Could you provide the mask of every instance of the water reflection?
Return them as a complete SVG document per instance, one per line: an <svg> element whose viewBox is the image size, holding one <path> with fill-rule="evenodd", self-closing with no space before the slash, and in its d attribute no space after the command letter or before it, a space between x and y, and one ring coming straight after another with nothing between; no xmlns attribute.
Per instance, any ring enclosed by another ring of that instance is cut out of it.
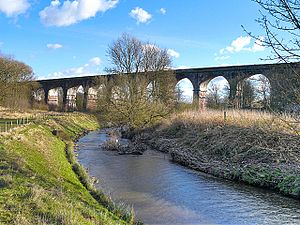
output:
<svg viewBox="0 0 300 225"><path fill-rule="evenodd" d="M81 139L78 143L79 152L78 159L81 164L88 168L90 175L97 177L100 181L96 186L112 196L114 200L126 202L134 207L137 217L148 224L245 224L300 224L300 205L298 201L283 197L271 192L243 185L223 181L204 174L193 171L169 162L168 158L165 154L149 151L141 156L119 156L112 152L102 151L100 145L108 138L103 130L102 132L93 132Z"/></svg>

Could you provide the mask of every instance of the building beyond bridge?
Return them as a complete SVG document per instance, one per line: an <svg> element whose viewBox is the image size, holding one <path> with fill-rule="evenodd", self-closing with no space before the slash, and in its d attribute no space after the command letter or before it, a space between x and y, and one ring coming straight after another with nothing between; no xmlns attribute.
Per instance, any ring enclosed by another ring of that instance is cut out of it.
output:
<svg viewBox="0 0 300 225"><path fill-rule="evenodd" d="M291 63L289 64L270 64L248 65L237 66L215 67L181 69L173 70L176 78L177 82L186 78L190 80L193 86L193 101L195 104L199 104L200 108L205 108L205 101L208 83L213 79L220 76L224 77L229 82L230 90L229 99L233 102L238 99L241 94L241 89L240 85L242 81L254 75L261 74L265 76L269 79L271 87L271 96L274 91L275 83L274 75L276 75L277 83L279 74L283 83L284 80L289 78L294 71L299 71L300 67L300 63ZM97 78L102 77L111 78L118 75L96 75L94 76L77 77L43 80L36 81L40 84L41 88L44 92L44 100L46 104L50 104L56 101L53 96L49 96L49 92L54 89L61 88L62 90L62 101L64 108L76 101L76 94L70 94L71 88L82 87L83 109L85 110L95 103L96 99L96 93L91 93L91 89L100 83L96 82Z"/></svg>

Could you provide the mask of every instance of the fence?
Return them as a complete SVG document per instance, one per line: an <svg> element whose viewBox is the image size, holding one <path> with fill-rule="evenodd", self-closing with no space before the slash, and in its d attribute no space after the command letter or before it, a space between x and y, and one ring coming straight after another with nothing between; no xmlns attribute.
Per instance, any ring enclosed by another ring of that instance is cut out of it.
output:
<svg viewBox="0 0 300 225"><path fill-rule="evenodd" d="M34 122L38 120L45 120L50 118L57 117L66 116L66 114L52 113L42 113L33 117L29 117L13 119L1 119L0 117L0 133L4 132L8 132L12 129L29 123L32 122Z"/></svg>
<svg viewBox="0 0 300 225"><path fill-rule="evenodd" d="M20 118L16 119L0 119L0 133L3 132L8 132L12 129L16 127L21 126L27 124L35 119L33 118Z"/></svg>

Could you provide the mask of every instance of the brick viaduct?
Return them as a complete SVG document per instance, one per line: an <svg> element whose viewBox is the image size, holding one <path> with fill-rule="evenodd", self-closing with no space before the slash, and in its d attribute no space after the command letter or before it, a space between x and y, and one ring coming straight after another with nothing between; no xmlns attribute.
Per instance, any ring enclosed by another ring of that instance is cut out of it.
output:
<svg viewBox="0 0 300 225"><path fill-rule="evenodd" d="M228 82L230 87L229 99L233 100L238 97L241 91L239 85L241 81L254 75L261 74L265 76L269 79L271 87L271 93L276 90L273 89L275 80L273 77L275 73L278 81L278 74L280 77L280 82L284 82L295 70L300 71L300 63L291 63L289 64L267 64L249 65L235 66L213 67L200 68L182 69L173 70L176 77L177 82L186 78L190 80L193 86L193 103L199 103L201 109L205 106L205 99L208 83L214 78L221 76L225 78ZM117 75L94 75L96 76L91 76L67 78L43 80L37 80L44 92L45 103L48 104L49 90L57 88L62 88L63 92L63 102L64 108L67 104L68 89L81 86L83 87L83 108L87 110L89 88L90 88L98 84L95 83L96 78L103 77L111 78Z"/></svg>

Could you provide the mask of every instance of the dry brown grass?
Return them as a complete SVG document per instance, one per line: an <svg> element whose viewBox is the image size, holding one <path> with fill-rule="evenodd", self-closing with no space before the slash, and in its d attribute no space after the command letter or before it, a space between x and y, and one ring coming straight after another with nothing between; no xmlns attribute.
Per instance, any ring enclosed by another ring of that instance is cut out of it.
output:
<svg viewBox="0 0 300 225"><path fill-rule="evenodd" d="M69 113L61 112L56 112L45 110L39 110L35 109L29 110L31 109L21 110L15 110L8 108L0 107L0 118L4 119L8 119L27 118L34 118L47 116L56 115L60 116L61 115L66 115Z"/></svg>
<svg viewBox="0 0 300 225"><path fill-rule="evenodd" d="M299 134L300 130L300 123L294 118L288 115L282 115L274 114L266 112L253 111L239 110L226 110L226 117L224 114L225 111L217 110L211 110L201 111L189 110L178 114L174 114L170 119L165 121L165 125L169 125L177 121L190 126L192 125L197 127L204 125L207 127L214 126L218 126L229 125L241 127L253 127L262 129L267 130L278 131L288 133Z"/></svg>
<svg viewBox="0 0 300 225"><path fill-rule="evenodd" d="M290 196L300 199L300 153L299 149L300 143L299 133L300 129L297 120L287 115L274 115L270 113L248 111L228 110L226 118L224 120L224 111L209 111L187 111L173 115L171 118L164 121L158 126L147 131L145 141L153 148L165 152L169 152L173 161L193 169L231 180L235 180L242 181L248 184L273 189Z"/></svg>

